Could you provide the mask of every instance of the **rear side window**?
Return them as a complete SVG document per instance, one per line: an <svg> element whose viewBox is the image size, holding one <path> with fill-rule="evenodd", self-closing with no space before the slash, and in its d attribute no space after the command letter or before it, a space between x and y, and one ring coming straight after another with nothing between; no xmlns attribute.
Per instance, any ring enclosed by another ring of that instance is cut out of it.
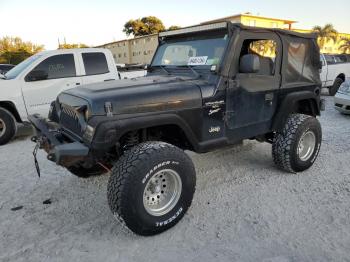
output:
<svg viewBox="0 0 350 262"><path fill-rule="evenodd" d="M290 41L288 44L287 69L285 75L285 83L306 82L313 82L317 80L318 73L318 69L314 64L313 66L312 55L313 53L311 43L308 41Z"/></svg>
<svg viewBox="0 0 350 262"><path fill-rule="evenodd" d="M73 54L65 54L61 55L55 55L48 58L43 61L32 70L38 70L43 71L47 73L48 77L47 79L51 79L62 78L72 77L76 76L76 72L74 58Z"/></svg>
<svg viewBox="0 0 350 262"><path fill-rule="evenodd" d="M100 52L92 52L88 53L83 53L82 56L85 69L86 75L92 75L108 73L109 71L105 54Z"/></svg>

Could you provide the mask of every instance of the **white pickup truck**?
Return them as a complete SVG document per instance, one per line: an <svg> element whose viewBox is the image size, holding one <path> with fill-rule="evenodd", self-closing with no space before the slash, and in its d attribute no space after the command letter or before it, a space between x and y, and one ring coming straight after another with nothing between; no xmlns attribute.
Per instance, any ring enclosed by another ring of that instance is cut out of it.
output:
<svg viewBox="0 0 350 262"><path fill-rule="evenodd" d="M321 79L322 83L322 87L328 88L329 90L329 95L334 96L337 92L341 84L345 81L346 77L350 77L350 63L348 62L343 62L335 55L333 55L321 54L320 58L322 63L322 70L320 74Z"/></svg>
<svg viewBox="0 0 350 262"><path fill-rule="evenodd" d="M0 145L6 144L13 138L17 131L18 124L26 122L28 115L35 114L48 115L49 111L50 105L62 91L72 88L91 83L116 80L129 77L127 72L123 73L118 73L112 54L108 49L90 48L75 49L44 51L34 55L19 64L0 78ZM138 76L144 75L144 71L138 72ZM136 77L135 72L131 77Z"/></svg>

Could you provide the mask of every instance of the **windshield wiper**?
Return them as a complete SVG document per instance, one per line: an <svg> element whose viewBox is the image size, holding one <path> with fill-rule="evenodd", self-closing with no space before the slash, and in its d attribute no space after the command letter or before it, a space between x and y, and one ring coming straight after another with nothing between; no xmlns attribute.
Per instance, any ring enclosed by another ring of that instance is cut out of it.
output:
<svg viewBox="0 0 350 262"><path fill-rule="evenodd" d="M171 75L171 73L164 67L166 66L160 65L155 65L151 67L158 67L162 69L167 75Z"/></svg>
<svg viewBox="0 0 350 262"><path fill-rule="evenodd" d="M165 69L167 68L163 67L165 66L159 65L160 68L169 75L171 75L169 71Z"/></svg>
<svg viewBox="0 0 350 262"><path fill-rule="evenodd" d="M194 68L189 65L183 65L179 66L176 67L186 67L190 69L196 77L200 77L201 76Z"/></svg>

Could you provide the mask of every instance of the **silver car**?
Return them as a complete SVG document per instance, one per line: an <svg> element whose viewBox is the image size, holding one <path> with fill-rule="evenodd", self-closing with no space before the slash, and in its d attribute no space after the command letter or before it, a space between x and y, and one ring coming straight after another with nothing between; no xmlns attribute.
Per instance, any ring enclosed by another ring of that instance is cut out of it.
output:
<svg viewBox="0 0 350 262"><path fill-rule="evenodd" d="M346 114L350 114L350 78L349 78L344 82L342 83L339 89L334 98L335 108L336 109L342 113Z"/></svg>

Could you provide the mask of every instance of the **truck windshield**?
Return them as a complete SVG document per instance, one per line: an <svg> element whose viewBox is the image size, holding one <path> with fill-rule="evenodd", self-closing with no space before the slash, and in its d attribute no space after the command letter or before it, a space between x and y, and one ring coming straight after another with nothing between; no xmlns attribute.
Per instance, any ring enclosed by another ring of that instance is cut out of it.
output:
<svg viewBox="0 0 350 262"><path fill-rule="evenodd" d="M19 64L9 71L7 72L5 76L7 80L16 78L19 74L34 62L42 56L43 55L36 54L38 55L34 55L28 58Z"/></svg>
<svg viewBox="0 0 350 262"><path fill-rule="evenodd" d="M228 40L227 34L221 33L219 36L218 34L208 37L207 35L205 38L202 36L192 37L177 39L167 40L160 44L155 55L151 66L208 66L217 65L221 62Z"/></svg>

